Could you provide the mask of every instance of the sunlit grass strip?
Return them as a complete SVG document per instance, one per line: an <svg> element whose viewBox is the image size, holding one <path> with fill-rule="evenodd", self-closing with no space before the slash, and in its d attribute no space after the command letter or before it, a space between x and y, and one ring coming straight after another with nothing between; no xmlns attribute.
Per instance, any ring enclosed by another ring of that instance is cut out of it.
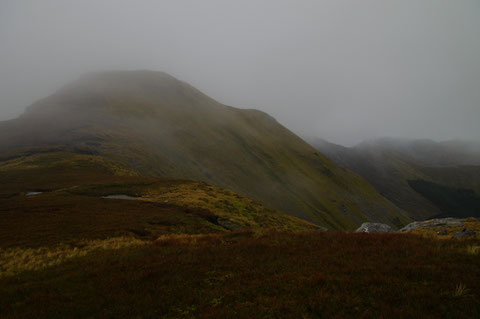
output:
<svg viewBox="0 0 480 319"><path fill-rule="evenodd" d="M145 245L148 242L129 237L115 237L110 239L84 241L77 243L75 246L63 244L53 247L27 248L20 247L0 249L0 278L5 277L12 276L25 271L29 271L38 270L54 266L62 263L70 259L84 256L93 251L99 249L108 250L112 250L135 246Z"/></svg>

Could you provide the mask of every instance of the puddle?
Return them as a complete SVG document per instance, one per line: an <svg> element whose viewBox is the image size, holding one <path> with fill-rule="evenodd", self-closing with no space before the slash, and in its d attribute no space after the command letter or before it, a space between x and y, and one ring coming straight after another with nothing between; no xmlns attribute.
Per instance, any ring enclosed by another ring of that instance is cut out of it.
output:
<svg viewBox="0 0 480 319"><path fill-rule="evenodd" d="M32 196L41 194L44 192L28 192L27 191L26 196Z"/></svg>
<svg viewBox="0 0 480 319"><path fill-rule="evenodd" d="M104 196L101 198L114 199L133 200L135 200L138 198L132 196L121 194L117 194L113 195Z"/></svg>

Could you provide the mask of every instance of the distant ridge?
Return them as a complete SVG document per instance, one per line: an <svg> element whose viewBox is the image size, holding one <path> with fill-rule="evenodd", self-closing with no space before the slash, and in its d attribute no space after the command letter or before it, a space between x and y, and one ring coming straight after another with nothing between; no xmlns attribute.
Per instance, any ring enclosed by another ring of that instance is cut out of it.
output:
<svg viewBox="0 0 480 319"><path fill-rule="evenodd" d="M359 174L372 184L383 195L401 208L414 214L415 219L420 220L436 217L480 217L480 161L480 142L456 140L441 142L437 142L426 139L418 139L382 138L364 142L349 148L333 144L321 139L310 139L310 143L335 162L346 167Z"/></svg>

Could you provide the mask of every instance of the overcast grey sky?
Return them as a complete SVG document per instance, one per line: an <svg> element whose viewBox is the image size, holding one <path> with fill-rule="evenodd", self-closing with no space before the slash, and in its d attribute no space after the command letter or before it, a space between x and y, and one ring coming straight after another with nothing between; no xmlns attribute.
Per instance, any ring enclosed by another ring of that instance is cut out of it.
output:
<svg viewBox="0 0 480 319"><path fill-rule="evenodd" d="M480 139L480 0L299 0L250 0L232 1L222 0L122 1L80 0L76 1L58 0L0 0L0 121L16 117L32 102L49 94L85 72L114 69L148 69L165 71L193 85L222 103L243 108L257 108L269 113L282 123L297 133L322 137L337 143L350 144L378 136L395 136L429 138L440 140L455 138Z"/></svg>

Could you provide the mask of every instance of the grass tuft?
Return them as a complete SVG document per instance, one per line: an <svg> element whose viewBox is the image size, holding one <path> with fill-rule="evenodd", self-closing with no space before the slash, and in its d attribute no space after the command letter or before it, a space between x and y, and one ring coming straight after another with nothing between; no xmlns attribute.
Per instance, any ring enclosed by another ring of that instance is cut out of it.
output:
<svg viewBox="0 0 480 319"><path fill-rule="evenodd" d="M454 297L460 297L464 296L468 294L469 290L464 284L461 283L456 286L456 287L453 294Z"/></svg>
<svg viewBox="0 0 480 319"><path fill-rule="evenodd" d="M478 255L480 252L480 246L478 245L470 245L468 246L467 246L466 250L467 254L472 255Z"/></svg>

